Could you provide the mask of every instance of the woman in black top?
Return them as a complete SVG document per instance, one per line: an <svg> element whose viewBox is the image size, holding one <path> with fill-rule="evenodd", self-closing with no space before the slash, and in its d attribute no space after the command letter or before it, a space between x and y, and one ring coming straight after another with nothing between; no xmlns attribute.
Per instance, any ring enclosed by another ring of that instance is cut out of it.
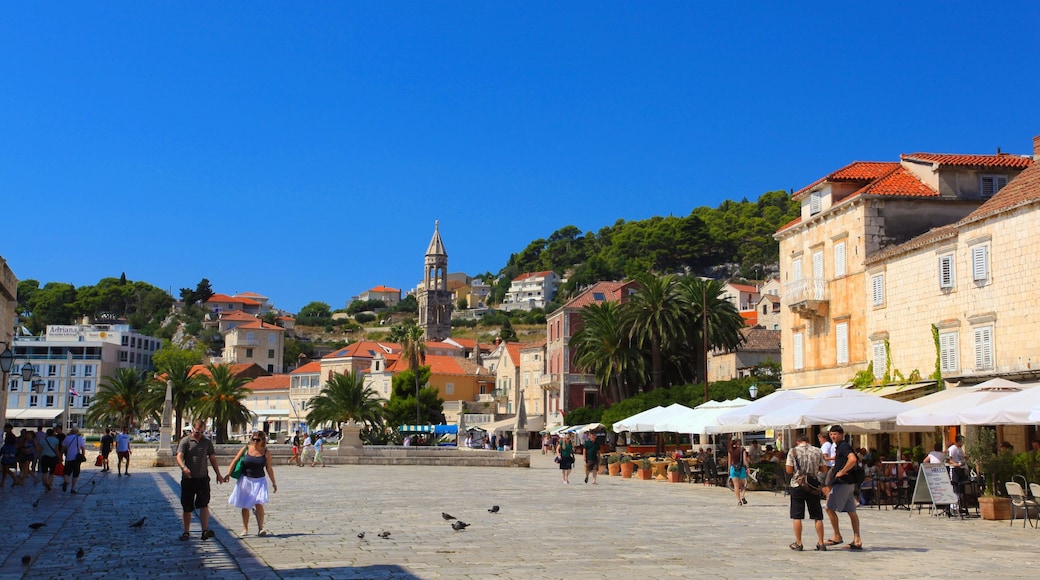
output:
<svg viewBox="0 0 1040 580"><path fill-rule="evenodd" d="M265 513L264 506L269 500L266 474L271 480L272 491L277 492L277 484L275 483L270 452L267 447L265 433L258 431L252 434L248 446L239 451L231 463L232 467L240 458L242 462L242 472L229 498L228 503L241 509L243 525L241 535L245 536L248 532L249 515L251 510L255 510L258 532L257 536L266 536L269 532L263 527ZM227 473L233 471L230 466Z"/></svg>

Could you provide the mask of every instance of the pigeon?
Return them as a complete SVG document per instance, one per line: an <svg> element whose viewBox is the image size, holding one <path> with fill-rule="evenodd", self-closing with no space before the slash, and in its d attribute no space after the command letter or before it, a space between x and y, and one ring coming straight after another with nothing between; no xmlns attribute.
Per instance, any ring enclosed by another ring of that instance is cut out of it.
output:
<svg viewBox="0 0 1040 580"><path fill-rule="evenodd" d="M82 548L78 548L78 549L76 553L76 557L77 559L81 559L85 556L85 552Z"/></svg>
<svg viewBox="0 0 1040 580"><path fill-rule="evenodd" d="M447 513L443 512L442 513L442 518L447 521L449 521L457 518Z"/></svg>
<svg viewBox="0 0 1040 580"><path fill-rule="evenodd" d="M452 523L451 526L454 530L459 531L463 530L471 524L469 524L464 522L460 520Z"/></svg>
<svg viewBox="0 0 1040 580"><path fill-rule="evenodd" d="M384 531L377 535L380 535L378 536L384 539L388 539L390 537L391 533L388 531Z"/></svg>
<svg viewBox="0 0 1040 580"><path fill-rule="evenodd" d="M30 555L24 555L21 559L22 564L24 565L28 565L30 564L32 559Z"/></svg>
<svg viewBox="0 0 1040 580"><path fill-rule="evenodd" d="M143 517L141 519L136 522L132 523L129 527L134 528L142 528L144 524L146 519L147 518Z"/></svg>
<svg viewBox="0 0 1040 580"><path fill-rule="evenodd" d="M36 522L38 523L33 523L29 524L30 528L35 530L45 526L47 524Z"/></svg>
<svg viewBox="0 0 1040 580"><path fill-rule="evenodd" d="M357 536L360 539L364 539L365 535L365 532L361 531L363 532L358 533Z"/></svg>
<svg viewBox="0 0 1040 580"><path fill-rule="evenodd" d="M498 505L494 505L486 511L490 513L497 513L500 511L500 507Z"/></svg>
<svg viewBox="0 0 1040 580"><path fill-rule="evenodd" d="M32 507L34 508L38 507L39 503L40 500L38 499L33 502Z"/></svg>

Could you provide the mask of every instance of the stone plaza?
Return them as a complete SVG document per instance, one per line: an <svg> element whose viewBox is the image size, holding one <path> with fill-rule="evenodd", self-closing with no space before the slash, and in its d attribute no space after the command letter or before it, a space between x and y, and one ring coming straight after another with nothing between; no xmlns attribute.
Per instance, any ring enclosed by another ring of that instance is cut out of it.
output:
<svg viewBox="0 0 1040 580"><path fill-rule="evenodd" d="M213 485L212 525L217 537L203 542L196 517L189 542L180 541L179 475L173 468L144 468L125 478L85 467L77 495L30 485L0 490L0 514L7 529L0 578L587 578L643 577L777 578L842 576L858 578L951 577L1026 577L1036 562L1040 531L1016 523L934 518L926 512L862 509L864 551L837 549L814 553L815 537L807 524L802 553L787 548L793 538L787 496L770 492L751 492L747 506L739 507L726 488L600 476L598 485L584 484L579 470L565 486L551 457L534 450L530 468L346 465L313 468L278 465L274 471L279 487L267 509L268 537L258 537L252 520L249 535L240 538L240 512L226 504L232 484ZM446 511L471 525L457 532L440 516ZM840 524L846 542L853 537L844 515ZM128 527L143 516L147 520L142 528ZM499 514L487 512L492 505L500 505ZM29 523L46 524L34 531Z"/></svg>

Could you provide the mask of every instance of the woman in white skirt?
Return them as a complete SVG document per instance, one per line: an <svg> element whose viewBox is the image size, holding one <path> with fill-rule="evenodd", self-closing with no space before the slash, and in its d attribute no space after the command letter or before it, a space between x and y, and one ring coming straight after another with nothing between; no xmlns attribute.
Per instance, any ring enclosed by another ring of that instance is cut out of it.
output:
<svg viewBox="0 0 1040 580"><path fill-rule="evenodd" d="M271 456L266 444L266 435L258 430L252 434L248 447L240 450L231 463L232 467L241 457L242 465L242 472L228 500L229 504L241 509L243 525L241 534L245 536L248 532L249 515L251 510L255 511L257 523L258 536L265 536L269 533L264 527L264 506L269 500L266 474L271 479L272 491L277 492L277 485L274 478ZM229 466L228 473L232 470Z"/></svg>

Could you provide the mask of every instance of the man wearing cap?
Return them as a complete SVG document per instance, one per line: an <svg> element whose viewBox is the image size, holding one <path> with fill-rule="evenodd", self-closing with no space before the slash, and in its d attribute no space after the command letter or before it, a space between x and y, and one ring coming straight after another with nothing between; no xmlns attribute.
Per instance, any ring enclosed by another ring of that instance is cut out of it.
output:
<svg viewBox="0 0 1040 580"><path fill-rule="evenodd" d="M848 544L849 549L862 550L859 516L856 512L855 495L855 480L852 471L857 465L857 457L851 445L844 440L844 429L839 425L832 425L828 434L832 442L836 445L833 483L826 504L826 512L833 530L833 537L823 544L830 546L842 544L843 540L840 532L837 512L846 512L849 517L854 536L853 541Z"/></svg>

